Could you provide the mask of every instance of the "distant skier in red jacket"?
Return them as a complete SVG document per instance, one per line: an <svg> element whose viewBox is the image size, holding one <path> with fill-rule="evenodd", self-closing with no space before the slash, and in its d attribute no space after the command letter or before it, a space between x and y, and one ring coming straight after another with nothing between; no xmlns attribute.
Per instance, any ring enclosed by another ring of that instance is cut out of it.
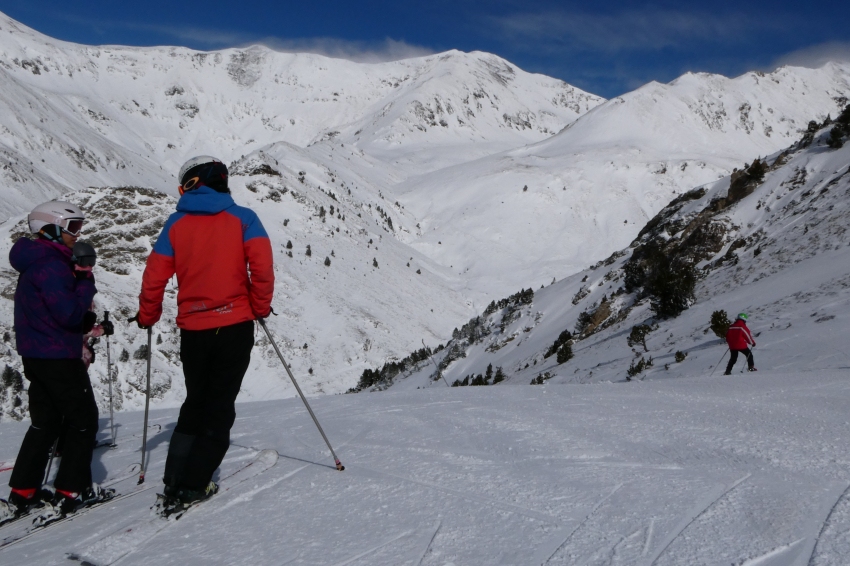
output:
<svg viewBox="0 0 850 566"><path fill-rule="evenodd" d="M176 322L181 331L180 353L187 394L170 442L163 480L165 484L162 512L167 514L213 495L218 488L211 478L225 456L230 442L229 432L235 421L235 400L248 367L254 340L254 320L270 315L274 283L272 248L267 234L257 215L250 209L236 205L229 192L227 168L220 160L206 156L191 158L181 169L179 175L181 196L175 213L169 217L148 259L143 278L137 322L144 329L160 320L165 287L175 273L179 289L177 297L178 313Z"/></svg>
<svg viewBox="0 0 850 566"><path fill-rule="evenodd" d="M747 313L740 313L729 328L726 334L726 338L731 354L726 370L725 375L730 375L733 367L737 361L739 352L744 354L748 364L748 371L757 371L754 365L754 359L749 346L756 346L753 336L746 324L748 317Z"/></svg>

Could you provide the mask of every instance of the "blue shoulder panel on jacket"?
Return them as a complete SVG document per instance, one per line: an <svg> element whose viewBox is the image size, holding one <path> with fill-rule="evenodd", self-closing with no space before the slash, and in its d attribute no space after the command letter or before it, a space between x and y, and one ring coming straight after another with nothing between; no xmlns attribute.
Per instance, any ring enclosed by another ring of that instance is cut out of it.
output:
<svg viewBox="0 0 850 566"><path fill-rule="evenodd" d="M243 242L256 238L268 238L268 235L256 213L249 208L236 205L227 209L227 212L239 218L243 227Z"/></svg>
<svg viewBox="0 0 850 566"><path fill-rule="evenodd" d="M182 212L175 212L167 220L153 249L153 251L161 255L172 257L174 256L174 250L169 237L169 232L172 226L186 214Z"/></svg>

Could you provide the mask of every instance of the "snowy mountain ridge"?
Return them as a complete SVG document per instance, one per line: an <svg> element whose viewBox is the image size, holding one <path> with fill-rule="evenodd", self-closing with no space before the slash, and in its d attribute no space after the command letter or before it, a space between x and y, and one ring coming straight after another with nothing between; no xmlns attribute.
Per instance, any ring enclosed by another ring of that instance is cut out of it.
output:
<svg viewBox="0 0 850 566"><path fill-rule="evenodd" d="M735 79L690 74L669 85L652 84L607 102L551 78L528 74L492 54L452 52L392 63L367 65L309 55L280 54L261 47L202 53L182 48L83 47L49 39L5 17L0 18L0 108L0 166L5 222L0 229L0 249L7 249L21 230L24 212L41 201L63 195L88 207L92 220L85 235L102 246L96 309L132 315L143 260L174 202L175 184L174 173L187 156L209 152L228 161L235 201L256 208L272 239L278 273L275 307L282 315L269 323L308 393L340 393L355 385L363 370L396 361L425 342L432 347L449 339L452 328L482 312L494 298L570 275L627 244L672 197L728 173L742 162L780 150L812 118L835 114L847 91L848 67L832 64L816 70L784 68L768 75L751 73ZM176 404L182 396L171 303L157 332L154 361L155 403ZM133 357L145 341L143 333L124 326L114 340L116 356L124 357L112 378L122 391L122 408L141 407L141 361ZM242 399L264 399L294 394L260 335L259 346ZM7 268L1 272L4 301L0 301L0 326L9 334L3 355L12 391L20 365L12 349L10 290L16 275ZM102 408L107 377L102 355L92 368Z"/></svg>
<svg viewBox="0 0 850 566"><path fill-rule="evenodd" d="M81 186L144 186L174 194L173 172L188 157L209 152L228 161L270 143L284 141L302 146L344 134L392 151L397 145L468 147L486 139L480 149L464 149L461 159L469 152L490 152L544 139L602 100L555 79L526 73L492 54L449 52L439 55L384 64L360 64L308 54L277 53L261 46L207 53L172 47L142 48L80 46L50 39L0 14L0 71L5 87L0 103L8 119L1 138L4 179L21 194L5 200L1 213L23 213L36 200L65 193ZM458 160L458 152L442 152L441 159ZM45 167L27 167L44 159Z"/></svg>

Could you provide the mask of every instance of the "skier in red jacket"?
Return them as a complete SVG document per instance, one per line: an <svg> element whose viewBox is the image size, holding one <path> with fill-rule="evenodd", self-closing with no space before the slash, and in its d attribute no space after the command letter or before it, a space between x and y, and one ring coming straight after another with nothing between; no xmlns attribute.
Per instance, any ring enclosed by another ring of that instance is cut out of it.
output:
<svg viewBox="0 0 850 566"><path fill-rule="evenodd" d="M739 352L744 354L748 364L748 371L757 371L754 365L754 359L749 346L756 346L753 336L746 324L748 317L747 313L740 313L729 328L726 334L726 338L731 354L726 370L725 375L730 375L733 367L737 361Z"/></svg>
<svg viewBox="0 0 850 566"><path fill-rule="evenodd" d="M181 330L180 354L187 392L169 447L163 480L165 484L162 512L167 514L213 495L218 488L211 478L225 456L230 442L230 430L235 420L235 400L248 367L254 340L254 320L270 315L274 281L272 248L267 234L257 215L250 209L236 205L229 193L227 168L219 159L201 155L186 162L179 173L181 195L176 212L169 217L148 259L143 277L137 322L142 329L152 326L161 318L164 292L169 279L176 273L179 288L177 325Z"/></svg>

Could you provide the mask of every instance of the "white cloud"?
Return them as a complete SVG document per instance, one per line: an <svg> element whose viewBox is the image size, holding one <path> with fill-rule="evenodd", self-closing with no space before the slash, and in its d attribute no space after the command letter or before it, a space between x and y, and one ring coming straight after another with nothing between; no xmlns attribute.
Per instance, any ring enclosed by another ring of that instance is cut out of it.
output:
<svg viewBox="0 0 850 566"><path fill-rule="evenodd" d="M211 50L235 47L242 48L254 45L263 45L276 51L292 53L310 53L365 63L377 63L426 56L436 52L432 49L389 38L371 41L322 37L290 39L275 37L262 38L258 36L237 31L188 26L159 25L125 21L93 21L67 16L63 18L77 25L85 25L99 30L108 29L124 29L156 34L161 37L170 37L179 45Z"/></svg>
<svg viewBox="0 0 850 566"><path fill-rule="evenodd" d="M785 65L806 67L811 68L818 68L831 61L846 62L850 62L850 42L843 42L833 41L814 45L791 52L780 57L773 66L773 68Z"/></svg>
<svg viewBox="0 0 850 566"><path fill-rule="evenodd" d="M312 53L334 58L344 59L364 63L377 63L425 56L435 53L431 49L388 38L381 41L355 41L336 38L314 38L292 39L268 38L251 43L259 43L277 51L292 53Z"/></svg>

